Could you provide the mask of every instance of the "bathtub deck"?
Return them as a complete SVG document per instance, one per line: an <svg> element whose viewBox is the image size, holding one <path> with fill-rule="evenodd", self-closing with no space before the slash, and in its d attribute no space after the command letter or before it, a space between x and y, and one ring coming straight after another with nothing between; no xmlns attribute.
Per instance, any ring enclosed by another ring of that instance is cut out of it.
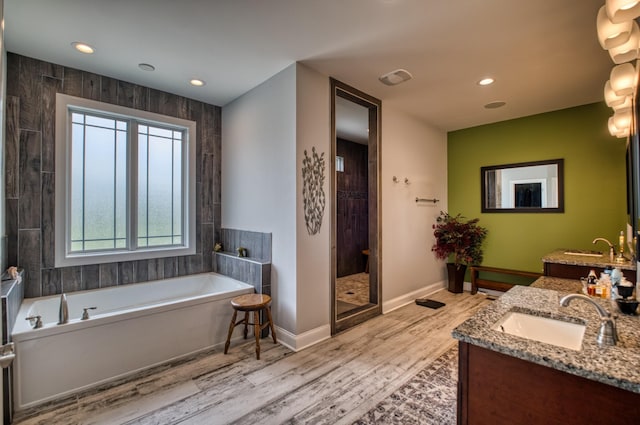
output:
<svg viewBox="0 0 640 425"><path fill-rule="evenodd" d="M425 367L454 343L450 331L488 302L483 295L455 294L441 291L430 297L448 303L446 308L434 310L412 304L361 325L303 351L295 353L280 345L274 345L270 339L262 342L261 360L256 360L253 342L232 345L228 355L223 355L220 350L172 365L159 368L102 391L89 393L53 406L47 406L38 413L30 410L13 422L20 424L208 424L238 423L242 424L319 423L336 424L353 422Z"/></svg>

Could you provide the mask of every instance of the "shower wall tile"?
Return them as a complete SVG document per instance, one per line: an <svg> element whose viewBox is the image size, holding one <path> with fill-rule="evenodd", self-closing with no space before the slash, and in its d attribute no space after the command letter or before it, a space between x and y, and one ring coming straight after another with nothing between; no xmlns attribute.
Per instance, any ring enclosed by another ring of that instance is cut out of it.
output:
<svg viewBox="0 0 640 425"><path fill-rule="evenodd" d="M7 94L5 139L6 149L5 185L7 256L8 263L25 268L25 295L31 297L98 287L106 287L213 270L212 250L214 242L220 234L220 190L221 108L190 99L127 82L14 54L7 53ZM84 266L80 268L55 269L54 246L55 224L54 207L55 195L55 104L56 92L196 121L196 179L198 183L196 220L197 226L197 255Z"/></svg>

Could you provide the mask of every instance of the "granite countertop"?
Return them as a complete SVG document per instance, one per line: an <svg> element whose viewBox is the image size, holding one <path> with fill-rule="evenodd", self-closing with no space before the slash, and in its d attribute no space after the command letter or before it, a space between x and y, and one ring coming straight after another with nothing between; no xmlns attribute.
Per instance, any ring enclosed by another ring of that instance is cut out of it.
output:
<svg viewBox="0 0 640 425"><path fill-rule="evenodd" d="M599 347L596 341L600 320L595 307L582 300L572 300L568 307L560 307L559 300L563 295L580 291L582 286L579 281L546 277L541 277L530 286L516 286L453 330L452 336L461 341L565 372L634 392L640 394L640 317L620 314L615 303L605 299L593 299L617 316L618 345L609 347ZM510 310L573 321L581 320L587 323L581 350L577 351L518 337L491 329Z"/></svg>
<svg viewBox="0 0 640 425"><path fill-rule="evenodd" d="M600 257L577 255L565 254L565 252L577 250L559 249L548 254L542 257L542 263L553 263L570 265L594 267L605 268L608 266L612 268L618 267L623 270L636 270L636 263L628 260L622 263L611 262L608 254L604 254Z"/></svg>

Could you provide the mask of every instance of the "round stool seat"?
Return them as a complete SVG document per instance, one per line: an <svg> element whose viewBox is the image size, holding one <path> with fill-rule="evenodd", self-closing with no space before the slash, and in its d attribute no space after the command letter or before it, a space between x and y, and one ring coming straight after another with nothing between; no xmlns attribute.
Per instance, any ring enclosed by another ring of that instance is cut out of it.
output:
<svg viewBox="0 0 640 425"><path fill-rule="evenodd" d="M230 301L233 308L237 310L244 311L252 311L262 309L270 304L272 298L268 295L262 294L246 294L234 298Z"/></svg>
<svg viewBox="0 0 640 425"><path fill-rule="evenodd" d="M232 298L230 302L233 308L233 312L223 354L227 354L234 328L238 325L243 325L243 329L244 338L247 339L249 325L253 325L256 345L256 358L260 360L260 339L262 331L269 326L274 343L277 344L275 329L270 309L271 298L269 295L252 293L239 296ZM236 321L238 311L244 312L244 318L237 322ZM260 316L261 311L266 314L266 320L261 323ZM249 323L249 319L251 314L253 315L253 323Z"/></svg>

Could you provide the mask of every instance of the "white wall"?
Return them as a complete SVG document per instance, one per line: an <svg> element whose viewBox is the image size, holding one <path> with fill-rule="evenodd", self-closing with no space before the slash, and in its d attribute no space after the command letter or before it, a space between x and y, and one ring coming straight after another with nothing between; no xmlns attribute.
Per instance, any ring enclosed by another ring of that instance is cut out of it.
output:
<svg viewBox="0 0 640 425"><path fill-rule="evenodd" d="M387 312L443 286L446 278L446 270L442 262L437 261L431 250L434 240L432 227L440 211L447 209L447 138L446 133L395 109L383 101L382 118L382 255L383 311ZM416 198L436 198L441 201L436 204L414 202ZM392 181L394 175L400 180L397 184ZM405 178L409 178L409 184L404 183Z"/></svg>
<svg viewBox="0 0 640 425"><path fill-rule="evenodd" d="M331 170L330 91L329 78L301 64L297 64L297 151L296 168L297 182L297 245L298 311L297 334L313 333L309 336L308 341L316 341L330 335L330 238L333 198L330 189ZM310 236L307 230L304 216L302 191L303 183L301 169L305 149L310 157L312 153L312 147L315 147L318 154L324 153L325 165L325 176L324 189L326 202L322 224L319 234ZM306 345L305 338L298 343L302 346Z"/></svg>
<svg viewBox="0 0 640 425"><path fill-rule="evenodd" d="M301 64L294 64L222 109L222 227L273 233L272 287L274 319L280 331L279 339L294 349L300 349L328 337L330 332L330 241L332 198L330 191L330 87L328 78ZM389 311L444 285L446 274L443 263L436 261L430 249L433 243L432 226L440 210L446 210L446 134L387 105L383 100L382 117L381 181L382 199L382 277L383 311ZM326 204L321 230L317 235L309 235L304 221L301 167L305 149L310 156L312 147L325 156L325 184ZM415 197L436 198L442 200L437 204L416 204ZM401 179L400 183L391 182L394 175ZM403 183L405 177L411 182L407 185Z"/></svg>
<svg viewBox="0 0 640 425"><path fill-rule="evenodd" d="M275 321L278 326L293 333L297 331L296 301L297 297L296 278L296 132L296 64L290 66L259 86L222 108L222 227L272 233L272 309Z"/></svg>

